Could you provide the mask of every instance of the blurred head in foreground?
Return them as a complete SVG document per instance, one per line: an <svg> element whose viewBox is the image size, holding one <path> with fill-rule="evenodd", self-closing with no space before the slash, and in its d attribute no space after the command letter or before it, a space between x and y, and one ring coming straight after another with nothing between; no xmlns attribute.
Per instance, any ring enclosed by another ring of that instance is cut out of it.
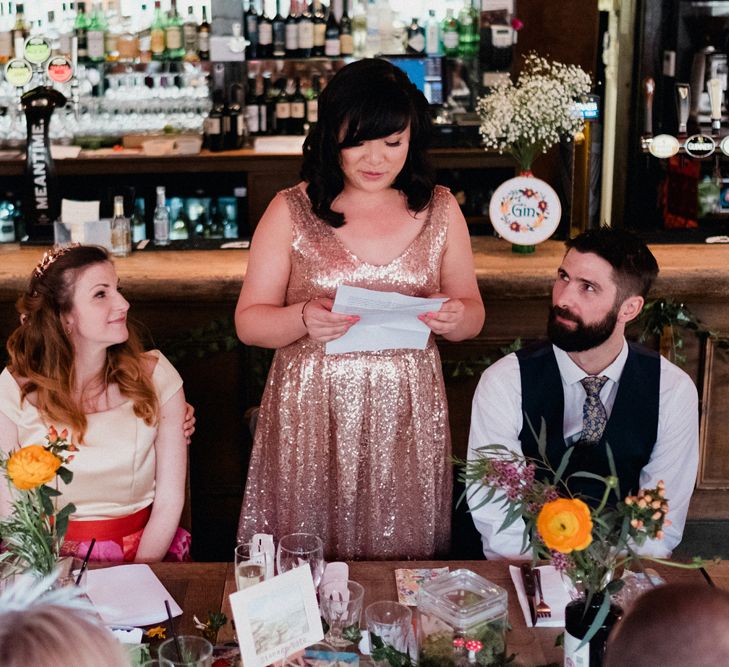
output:
<svg viewBox="0 0 729 667"><path fill-rule="evenodd" d="M670 584L653 589L642 595L614 629L610 636L604 667L691 667L729 665L729 593L716 589L702 582L695 584Z"/></svg>
<svg viewBox="0 0 729 667"><path fill-rule="evenodd" d="M39 580L29 575L22 575L0 594L0 666L9 667L129 667L130 661L126 650L101 623L88 599L82 597L82 592L78 587L69 586L53 590L47 589L53 580L48 578Z"/></svg>

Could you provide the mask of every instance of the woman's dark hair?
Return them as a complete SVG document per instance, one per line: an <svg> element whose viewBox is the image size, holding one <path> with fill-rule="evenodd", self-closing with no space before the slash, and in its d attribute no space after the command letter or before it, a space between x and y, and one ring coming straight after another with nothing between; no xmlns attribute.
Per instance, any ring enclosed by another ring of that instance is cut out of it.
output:
<svg viewBox="0 0 729 667"><path fill-rule="evenodd" d="M340 149L357 146L361 142L386 137L410 127L410 143L406 163L392 186L406 195L409 208L416 212L425 209L430 202L435 184L433 171L428 160L427 151L432 126L427 100L402 70L386 60L369 58L352 63L339 70L319 96L318 120L304 142L301 176L308 184L306 190L315 214L333 227L340 227L346 222L343 214L332 210L331 204L344 188L344 177L340 162Z"/></svg>

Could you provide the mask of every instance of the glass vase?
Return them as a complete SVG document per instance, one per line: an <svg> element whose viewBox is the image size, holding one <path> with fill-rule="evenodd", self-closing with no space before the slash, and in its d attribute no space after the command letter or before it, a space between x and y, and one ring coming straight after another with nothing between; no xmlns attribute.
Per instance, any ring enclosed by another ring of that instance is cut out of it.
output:
<svg viewBox="0 0 729 667"><path fill-rule="evenodd" d="M600 667L603 661L608 637L611 630L622 615L622 608L612 600L609 611L605 619L589 642L583 646L579 647L582 640L588 632L599 611L604 599L604 592L593 594L588 607L587 597L583 595L569 602L565 608L564 667Z"/></svg>

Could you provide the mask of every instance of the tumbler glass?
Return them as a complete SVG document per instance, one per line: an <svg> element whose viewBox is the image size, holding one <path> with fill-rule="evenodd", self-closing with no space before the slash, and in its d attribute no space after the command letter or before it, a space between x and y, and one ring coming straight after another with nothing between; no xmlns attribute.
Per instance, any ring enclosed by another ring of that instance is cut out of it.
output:
<svg viewBox="0 0 729 667"><path fill-rule="evenodd" d="M381 601L370 604L365 610L366 625L370 635L370 646L372 650L376 649L379 642L394 649L403 654L407 654L412 627L412 612L407 606L391 601ZM383 665L388 664L386 660L376 663Z"/></svg>
<svg viewBox="0 0 729 667"><path fill-rule="evenodd" d="M158 658L161 660L166 660L174 667L211 667L212 663L213 646L209 641L201 637L188 635L183 635L176 638L173 637L160 644L158 651Z"/></svg>

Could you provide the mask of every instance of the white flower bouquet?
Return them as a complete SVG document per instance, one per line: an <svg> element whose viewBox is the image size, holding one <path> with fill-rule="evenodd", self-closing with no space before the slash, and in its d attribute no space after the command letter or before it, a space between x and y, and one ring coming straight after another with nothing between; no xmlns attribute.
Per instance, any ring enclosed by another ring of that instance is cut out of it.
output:
<svg viewBox="0 0 729 667"><path fill-rule="evenodd" d="M564 137L570 138L584 127L584 119L575 109L575 104L590 92L592 84L591 77L580 67L547 60L532 53L526 56L524 65L515 83L509 79L494 86L490 93L480 98L477 108L481 121L480 130L485 147L511 153L519 163L523 171L529 171L534 159Z"/></svg>

